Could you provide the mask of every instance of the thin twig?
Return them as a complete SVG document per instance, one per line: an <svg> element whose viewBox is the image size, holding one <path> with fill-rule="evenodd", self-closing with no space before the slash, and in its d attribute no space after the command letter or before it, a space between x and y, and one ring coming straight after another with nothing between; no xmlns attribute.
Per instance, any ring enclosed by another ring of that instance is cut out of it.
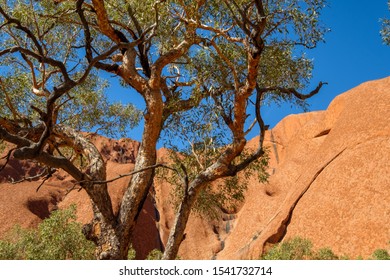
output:
<svg viewBox="0 0 390 280"><path fill-rule="evenodd" d="M52 177L52 175L58 170L54 168L48 168L48 173L44 178L40 185L37 187L36 192L40 191L39 190L48 179Z"/></svg>
<svg viewBox="0 0 390 280"><path fill-rule="evenodd" d="M84 183L99 184L103 184L110 183L123 178L142 172L152 169L159 168L159 167L164 168L171 170L175 172L181 177L182 177L178 171L178 170L174 168L161 163L159 163L157 164L136 170L129 173L121 174L118 176L114 178L107 180L95 180L97 181L89 180L84 180L76 182L75 185L79 185Z"/></svg>
<svg viewBox="0 0 390 280"><path fill-rule="evenodd" d="M14 148L10 150L9 150L6 156L5 156L0 159L6 159L6 161L4 165L0 167L0 172L6 167L10 159L10 157L13 151L17 149L18 148Z"/></svg>
<svg viewBox="0 0 390 280"><path fill-rule="evenodd" d="M12 179L11 182L13 184L22 183L20 182L28 181L30 182L35 179L42 177L47 171L48 173L48 170L46 166L43 171L40 173L36 175L28 177L23 177L21 180L15 181Z"/></svg>

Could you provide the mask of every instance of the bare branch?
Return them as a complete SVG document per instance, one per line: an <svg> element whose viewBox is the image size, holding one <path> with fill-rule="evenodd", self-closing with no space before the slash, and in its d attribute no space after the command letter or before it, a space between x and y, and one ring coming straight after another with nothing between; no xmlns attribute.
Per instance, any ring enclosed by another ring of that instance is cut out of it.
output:
<svg viewBox="0 0 390 280"><path fill-rule="evenodd" d="M13 184L16 184L27 181L30 182L36 179L38 179L42 177L44 177L43 181L40 183L36 190L37 193L39 190L43 185L57 170L49 167L45 167L43 171L40 173L33 176L25 177L24 177L21 179L16 181L11 178L11 181L9 181Z"/></svg>
<svg viewBox="0 0 390 280"><path fill-rule="evenodd" d="M53 174L58 170L56 169L55 169L48 167L50 168L46 168L48 169L48 173L45 177L44 175L44 178L40 185L37 187L36 192L40 191L39 190L49 178L51 178Z"/></svg>
<svg viewBox="0 0 390 280"><path fill-rule="evenodd" d="M41 45L36 37L31 30L30 30L22 25L22 23L17 19L11 17L5 12L1 6L0 7L0 14L2 14L9 24L15 24L17 29L18 29L24 32L33 42L38 51L39 55L43 57L44 55L44 53Z"/></svg>
<svg viewBox="0 0 390 280"><path fill-rule="evenodd" d="M2 91L3 91L6 98L6 102L7 106L10 110L12 114L14 119L17 120L17 119L21 119L19 112L17 111L13 105L13 104L6 88L1 78L0 79L0 83Z"/></svg>
<svg viewBox="0 0 390 280"><path fill-rule="evenodd" d="M160 163L137 170L128 173L122 174L114 178L102 181L84 180L79 181L74 184L76 185L85 183L98 184L103 184L110 183L123 178L131 176L138 173L146 171L152 169L160 168L165 168L175 172L181 177L182 177L178 171L176 169L161 163Z"/></svg>
<svg viewBox="0 0 390 280"><path fill-rule="evenodd" d="M223 53L214 40L211 40L210 43L216 51L219 56L227 65L232 72L234 80L235 88L236 92L238 90L240 86L240 82L238 76L235 66Z"/></svg>
<svg viewBox="0 0 390 280"><path fill-rule="evenodd" d="M266 130L264 122L262 118L260 108L261 110L261 100L262 102L264 92L261 91L257 83L256 84L256 90L257 88L256 97L255 109L256 115L256 119L259 125L260 129L260 145L262 148L263 144L265 131Z"/></svg>
<svg viewBox="0 0 390 280"><path fill-rule="evenodd" d="M83 5L84 0L77 0L76 6L77 12L82 23L84 32L85 45L86 57L88 61L91 61L92 59L92 40L90 31L88 23L84 15L84 12L82 8L82 3Z"/></svg>
<svg viewBox="0 0 390 280"><path fill-rule="evenodd" d="M32 148L30 147L35 147L36 143L32 142L32 141L20 136L9 133L0 125L0 138L6 141L14 144L19 147L14 151L14 157L20 159L33 159L39 162L52 167L56 168L60 168L68 172L71 176L77 180L84 180L87 175L82 173L79 169L74 166L70 161L63 157L58 157L54 156L42 151L38 154L31 153ZM30 150L26 150L27 147Z"/></svg>
<svg viewBox="0 0 390 280"><path fill-rule="evenodd" d="M0 159L6 159L6 161L0 168L0 172L8 165L10 158L12 154L12 152L16 150L16 148L12 148L14 149L10 149L7 153L8 154Z"/></svg>
<svg viewBox="0 0 390 280"><path fill-rule="evenodd" d="M181 178L182 178L185 192L184 195L187 195L188 194L189 186L189 179L187 170L184 164L182 163L180 163L180 166L185 176L184 177L180 176L180 175L177 171L176 169L176 171Z"/></svg>
<svg viewBox="0 0 390 280"><path fill-rule="evenodd" d="M244 133L245 136L249 134L250 132L250 130L251 132L253 128L257 122L257 118L255 118L252 122L250 126L248 128Z"/></svg>
<svg viewBox="0 0 390 280"><path fill-rule="evenodd" d="M313 90L310 93L306 94L299 93L296 89L292 88L275 87L261 88L257 89L262 92L268 92L277 91L282 93L294 95L297 98L301 100L305 100L315 95L319 92L323 85L327 85L329 83L323 82L319 82L318 86Z"/></svg>

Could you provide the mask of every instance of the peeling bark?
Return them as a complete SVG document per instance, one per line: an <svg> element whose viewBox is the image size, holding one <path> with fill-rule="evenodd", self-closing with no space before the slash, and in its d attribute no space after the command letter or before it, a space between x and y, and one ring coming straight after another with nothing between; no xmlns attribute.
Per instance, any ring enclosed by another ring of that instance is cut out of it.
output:
<svg viewBox="0 0 390 280"><path fill-rule="evenodd" d="M41 151L37 154L31 153L23 153L24 149L35 145L36 143L32 141L16 135L24 130L13 123L5 119L1 119L2 124L9 128L11 132L0 126L0 138L17 145L17 148L14 153L14 157L20 159L32 159L51 167L60 168L64 170L80 183L80 184L87 192L91 200L94 217L91 223L84 227L84 232L87 238L94 241L97 245L96 256L99 259L117 258L120 246L120 242L116 230L116 221L114 216L110 197L108 192L106 183L95 184L94 181L106 181L106 166L100 153L94 145L82 136L82 134L69 127L62 125L55 125L50 136L50 142L57 138L62 140L64 144L76 150L85 156L88 162L87 172L84 172L76 167L66 158L52 155L47 152ZM43 126L38 128L28 129L27 135L36 140L43 132Z"/></svg>
<svg viewBox="0 0 390 280"><path fill-rule="evenodd" d="M121 239L120 258L127 259L127 254L131 239L131 235L136 223L138 217L153 181L154 173L154 169L150 169L137 173L133 176L123 197L117 220ZM156 164L156 145L159 138L162 127L163 102L159 90L151 91L147 94L147 112L145 116L145 125L141 145L138 152L135 165L134 170L139 170Z"/></svg>
<svg viewBox="0 0 390 280"><path fill-rule="evenodd" d="M91 201L94 217L91 223L85 226L83 230L86 236L97 244L96 255L98 259L111 259L117 257L120 241L116 232L116 223L111 201L108 191L106 183L97 184L90 181L106 181L106 165L100 153L95 146L84 138L81 134L70 128L59 125L55 127L54 132L59 137L68 142L68 145L81 152L86 158L88 162L87 170L89 178L81 180L81 186L85 189L89 196Z"/></svg>

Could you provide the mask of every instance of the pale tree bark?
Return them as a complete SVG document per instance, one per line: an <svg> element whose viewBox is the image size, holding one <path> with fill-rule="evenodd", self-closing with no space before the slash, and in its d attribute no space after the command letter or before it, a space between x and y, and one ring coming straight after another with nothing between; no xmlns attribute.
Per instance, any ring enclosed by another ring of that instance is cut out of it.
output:
<svg viewBox="0 0 390 280"><path fill-rule="evenodd" d="M138 217L153 181L154 174L154 170L150 169L133 175L128 187L121 202L121 205L118 216L119 231L121 236L120 258L125 259L130 245L131 237L132 232L136 224ZM134 170L139 170L156 164L156 145L159 138L162 127L162 117L163 105L161 96L159 91L153 91L149 93L152 96L149 98L155 102L148 102L147 111L145 118L145 122L143 136L136 160Z"/></svg>
<svg viewBox="0 0 390 280"><path fill-rule="evenodd" d="M178 212L176 213L175 220L170 232L163 257L163 259L175 259L177 255L184 236L191 210L195 203L199 194L207 184L218 179L236 175L254 161L264 155L263 142L265 129L263 123L259 122L261 133L258 149L247 159L236 165L233 164L234 159L242 153L246 144L244 126L246 112L245 105L249 96L248 93L254 90L246 85L240 92L241 96L236 98L235 109L235 121L232 123L229 122L234 138L232 145L224 150L214 164L198 174L194 180L189 183L184 194L183 200L180 204Z"/></svg>
<svg viewBox="0 0 390 280"><path fill-rule="evenodd" d="M69 127L62 125L53 125L51 135L46 141L53 147L60 140L61 144L73 149L85 157L88 163L86 167L86 172L78 168L68 159L62 156L53 154L45 151L35 154L23 152L25 149L35 145L36 142L17 135L20 134L27 134L30 139L38 139L43 132L43 126L29 129L22 128L12 122L5 119L1 119L0 134L0 138L17 146L13 153L14 157L20 160L30 159L51 167L64 170L74 178L88 194L92 203L93 213L93 218L92 222L84 227L85 235L96 243L96 257L99 259L106 259L116 255L118 250L120 241L116 232L116 221L114 216L110 197L107 189L106 178L106 165L98 149L80 133ZM102 183L93 183L95 182L104 182Z"/></svg>
<svg viewBox="0 0 390 280"><path fill-rule="evenodd" d="M238 165L231 164L235 158L241 154L244 149L246 144L244 128L247 100L256 85L248 82L237 92L235 100L235 108L234 112L235 120L227 122L233 134L233 141L232 146L225 149L215 163L197 175L195 179L186 186L186 190L182 201L176 214L174 223L169 235L164 254L162 259L175 259L177 255L185 233L185 229L192 209L201 190L209 183L221 178L230 176L234 176L240 171L248 166L253 161L261 157L264 153L261 140L258 150L247 160ZM249 71L257 71L259 57L257 57L256 63L250 59L254 68ZM261 130L261 134L264 134L264 124L259 123Z"/></svg>
<svg viewBox="0 0 390 280"><path fill-rule="evenodd" d="M238 165L233 165L233 160L242 153L246 144L244 125L245 125L247 104L249 98L256 87L256 81L261 54L264 48L264 44L261 37L265 24L264 10L262 5L256 5L259 16L258 22L251 23L253 30L248 30L246 22L250 22L245 13L241 13L242 21L235 17L236 22L247 36L244 43L247 54L247 76L242 84L235 77L234 86L235 89L234 98L233 119L228 117L224 118L227 125L233 136L231 147L226 148L221 154L214 164L198 174L192 182L190 182L178 211L175 217L175 221L171 230L163 257L163 259L175 259L184 235L186 226L192 209L201 190L205 187L207 183L215 181L217 179L229 176L235 176L240 168L244 168L252 162L264 154L262 147L262 141L260 141L258 151L254 153L250 160L245 161ZM259 122L260 128L260 133L264 134L264 125ZM234 66L230 65L232 69L233 73L235 72ZM219 53L217 47L215 52Z"/></svg>
<svg viewBox="0 0 390 280"><path fill-rule="evenodd" d="M96 253L97 259L108 259L118 254L119 240L116 230L116 222L112 206L111 199L108 192L107 183L93 183L96 182L104 182L106 179L106 165L98 149L92 143L87 140L78 132L66 126L57 125L53 131L60 139L67 141L68 146L73 148L85 156L88 163L86 168L88 177L79 181L81 186L85 189L90 198L94 216L90 224L84 225L83 230L88 239L92 240L97 244Z"/></svg>
<svg viewBox="0 0 390 280"><path fill-rule="evenodd" d="M144 99L146 104L146 112L144 116L144 129L141 143L136 160L134 170L146 170L133 175L123 197L117 219L117 231L120 241L119 248L116 255L111 255L110 258L117 259L126 259L131 240L131 236L137 221L138 216L146 199L154 177L154 169L146 169L156 164L156 147L162 128L164 122L167 116L164 112L165 105L162 98L162 86L165 82L162 78L162 74L164 67L186 54L191 46L199 42L199 38L195 35L195 27L191 25L187 27L187 36L183 41L166 53L161 55L157 59L149 68L149 63L144 72L151 75L145 78L141 76L136 68L136 50L132 47L127 49L123 55L122 64L117 67L110 67L128 84L138 91ZM117 33L110 25L104 5L104 1L100 0L93 0L92 2L97 13L98 25L102 33L109 37L109 38L118 44L118 38Z"/></svg>

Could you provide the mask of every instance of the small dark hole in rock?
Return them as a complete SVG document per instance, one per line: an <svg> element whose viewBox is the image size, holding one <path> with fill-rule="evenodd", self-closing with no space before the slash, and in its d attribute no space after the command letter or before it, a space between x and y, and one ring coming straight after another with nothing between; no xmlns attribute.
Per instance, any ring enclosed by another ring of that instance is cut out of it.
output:
<svg viewBox="0 0 390 280"><path fill-rule="evenodd" d="M326 129L328 130L325 130L316 135L315 138L316 138L327 135L328 133L329 135L330 129Z"/></svg>
<svg viewBox="0 0 390 280"><path fill-rule="evenodd" d="M274 194L274 193L268 190L265 191L267 192L265 192L267 196L271 196L271 198Z"/></svg>

